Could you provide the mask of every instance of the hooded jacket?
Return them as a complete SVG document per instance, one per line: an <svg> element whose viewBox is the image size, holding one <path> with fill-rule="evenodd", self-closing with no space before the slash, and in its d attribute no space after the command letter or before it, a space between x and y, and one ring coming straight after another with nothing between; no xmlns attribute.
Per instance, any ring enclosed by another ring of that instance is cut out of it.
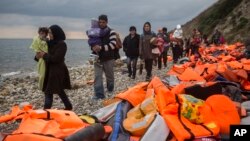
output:
<svg viewBox="0 0 250 141"><path fill-rule="evenodd" d="M154 32L148 31L150 32L145 32L141 35L140 39L140 43L139 48L140 56L141 58L146 60L149 59L153 59L154 57L153 53L152 52L153 47L152 46L150 43L151 38L156 37L156 34Z"/></svg>

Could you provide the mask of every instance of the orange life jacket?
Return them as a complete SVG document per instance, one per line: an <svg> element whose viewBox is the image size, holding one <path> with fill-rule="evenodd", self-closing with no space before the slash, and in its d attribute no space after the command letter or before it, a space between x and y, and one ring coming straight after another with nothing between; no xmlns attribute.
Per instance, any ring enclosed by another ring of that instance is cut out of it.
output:
<svg viewBox="0 0 250 141"><path fill-rule="evenodd" d="M243 68L243 64L237 61L229 61L231 62L227 62L227 65L231 67L233 69L242 69Z"/></svg>
<svg viewBox="0 0 250 141"><path fill-rule="evenodd" d="M18 108L20 107L14 106L12 109L12 114L17 112L22 114L20 116L16 114L16 117L12 116L13 120L18 118L22 120L17 130L16 130L6 137L4 141L32 141L37 140L46 141L44 140L53 141L58 141L63 139L68 136L73 134L79 130L86 127L91 126L88 124L83 122L75 113L71 111L61 110L56 110L52 109L46 110L42 110L24 109L23 111ZM106 127L107 131L111 133L110 127ZM5 120L6 122L11 120Z"/></svg>
<svg viewBox="0 0 250 141"><path fill-rule="evenodd" d="M169 70L167 74L170 75L176 75L177 76L181 74L185 71L186 67L183 65L173 65L171 69Z"/></svg>
<svg viewBox="0 0 250 141"><path fill-rule="evenodd" d="M238 79L236 74L231 71L227 66L227 65L223 63L219 63L221 64L218 64L218 66L216 70L217 73L221 75L225 78L230 81L237 82L239 82L239 79Z"/></svg>
<svg viewBox="0 0 250 141"><path fill-rule="evenodd" d="M183 141L189 139L193 139L198 137L211 136L217 136L219 132L219 127L216 123L215 121L211 120L208 118L204 117L204 123L202 124L195 124L193 123L189 120L185 118L181 115L181 104L178 96L176 94L176 102L178 106L177 112L177 114L164 114L163 116L166 122L170 129L173 133L177 139L179 141ZM207 107L207 105L205 105L204 108L206 112L207 113L210 112L210 114L208 115L212 116L212 114ZM201 114L205 113L205 112L202 112Z"/></svg>
<svg viewBox="0 0 250 141"><path fill-rule="evenodd" d="M198 137L214 136L218 136L219 132L228 134L228 131L231 124L239 124L239 116L237 112L236 108L232 101L227 97L223 95L215 95L211 96L205 101L204 105L199 109L200 113L204 118L203 123L201 124L195 124L181 115L181 106L182 104L179 96L172 93L161 81L158 77L154 77L148 85L149 92L155 94L155 101L159 111L168 126L173 133L177 140L182 141L189 139L200 138ZM225 119L226 121L222 120Z"/></svg>
<svg viewBox="0 0 250 141"><path fill-rule="evenodd" d="M210 107L212 111L213 115L207 115L213 117L213 119L217 122L220 127L220 133L226 134L229 135L230 127L230 125L236 124L240 124L240 118L237 110L235 105L227 96L221 95L212 95L214 96L210 96L206 101L206 105L207 103Z"/></svg>
<svg viewBox="0 0 250 141"><path fill-rule="evenodd" d="M129 90L120 93L115 96L115 97L126 100L132 104L134 106L138 105L139 104L145 99L147 87L148 86L148 82L142 82L140 83L139 83L133 87L128 89Z"/></svg>
<svg viewBox="0 0 250 141"><path fill-rule="evenodd" d="M196 72L192 69L191 68L187 68L180 76L177 77L182 81L201 81L202 82L206 80L203 78Z"/></svg>

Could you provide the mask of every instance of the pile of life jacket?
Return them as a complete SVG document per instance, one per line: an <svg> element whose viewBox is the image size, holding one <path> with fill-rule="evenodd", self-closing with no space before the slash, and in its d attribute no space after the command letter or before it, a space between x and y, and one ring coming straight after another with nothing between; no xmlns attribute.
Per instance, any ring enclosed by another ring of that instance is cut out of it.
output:
<svg viewBox="0 0 250 141"><path fill-rule="evenodd" d="M95 141L99 141L104 137L106 133L110 133L112 130L112 128L107 126L103 126L101 123L91 124L84 122L72 111L62 110L51 109L47 110L34 110L31 105L25 105L22 109L18 106L13 106L10 114L0 117L0 123L10 122L12 121L21 120L18 128L12 132L5 135L2 141L88 141L90 140Z"/></svg>
<svg viewBox="0 0 250 141"><path fill-rule="evenodd" d="M173 65L164 78L153 77L150 82L141 82L130 88L115 95L115 97L104 101L105 106L90 114L95 117L99 124L91 124L88 122L83 122L80 117L73 112L61 110L34 110L28 106L21 109L15 106L12 108L12 112L8 115L0 117L0 123L20 119L22 119L18 129L5 137L3 141L15 141L44 140L85 141L140 141L183 141L187 140L194 141L216 141L229 139L230 125L246 124L250 124L250 60L242 57L244 46L241 42L230 45L225 45L205 47L201 46L199 49L200 58L196 59L192 55L185 64Z"/></svg>
<svg viewBox="0 0 250 141"><path fill-rule="evenodd" d="M154 77L149 83L143 82L136 85L116 95L114 99L121 99L120 103L126 102L131 106L118 106L114 112L115 118L121 110L122 115L118 123L123 125L116 130L117 137L112 138L112 141L120 141L124 140L137 141L146 141L155 140L159 141L174 140L182 141L187 140L206 140L213 141L225 139L229 137L230 125L235 125L240 124L244 116L247 116L247 110L240 104L247 100L250 88L249 70L250 60L241 57L244 47L243 43L236 43L232 45L225 45L206 47L199 47L200 58L196 59L192 59L192 55L189 61L183 64L175 65L168 71L165 78Z"/></svg>
<svg viewBox="0 0 250 141"><path fill-rule="evenodd" d="M186 86L182 91L192 92L193 88L191 87L198 85L205 90L211 88L215 93L211 91L206 92L204 97L200 92L200 97L196 99L195 94L175 93L169 88L163 82L160 78L154 77L150 83L139 83L126 91L119 93L114 97L122 100L111 103L109 106L113 114L107 123L107 124L113 127L112 136L107 140L116 141L121 141L125 140L132 141L148 141L152 140L163 141L175 139L179 141L205 139L216 140L220 140L222 134L229 135L230 125L233 124L240 124L240 116L237 107L229 95L223 94L224 87L218 83L203 85L199 85L199 80L184 86ZM94 113L99 118L105 117L111 114L110 110L105 109L107 106Z"/></svg>

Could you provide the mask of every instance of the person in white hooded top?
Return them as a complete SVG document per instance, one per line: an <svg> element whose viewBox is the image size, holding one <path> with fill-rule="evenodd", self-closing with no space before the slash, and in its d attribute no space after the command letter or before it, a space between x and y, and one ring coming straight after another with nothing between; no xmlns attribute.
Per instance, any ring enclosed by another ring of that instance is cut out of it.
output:
<svg viewBox="0 0 250 141"><path fill-rule="evenodd" d="M182 26L178 24L173 34L173 38L175 39L173 42L173 57L174 63L178 63L177 62L180 57L182 57L183 47L182 49L183 41L183 31L181 27Z"/></svg>
<svg viewBox="0 0 250 141"><path fill-rule="evenodd" d="M178 24L175 31L174 30L173 36L174 38L181 39L183 38L183 31L181 27L182 26Z"/></svg>

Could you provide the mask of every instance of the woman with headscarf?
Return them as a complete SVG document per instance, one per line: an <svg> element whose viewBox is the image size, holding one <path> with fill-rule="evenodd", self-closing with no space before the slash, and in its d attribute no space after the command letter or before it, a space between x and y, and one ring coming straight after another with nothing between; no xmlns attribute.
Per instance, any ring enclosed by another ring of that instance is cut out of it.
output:
<svg viewBox="0 0 250 141"><path fill-rule="evenodd" d="M150 42L150 40L154 37L156 37L156 35L155 33L151 31L151 24L149 22L145 22L143 28L143 33L140 38L139 49L140 58L144 60L145 62L145 68L147 73L146 77L146 81L149 81L151 79L152 73L153 60L155 56L154 56L152 52L153 46Z"/></svg>
<svg viewBox="0 0 250 141"><path fill-rule="evenodd" d="M52 107L53 99L53 94L58 94L64 104L65 108L65 110L72 110L72 105L69 99L64 91L64 89L70 89L71 87L69 73L64 61L66 59L64 58L67 50L67 46L65 42L63 41L66 39L65 34L61 27L57 25L52 25L49 29L49 36L50 40L48 42L48 53L42 52L37 53L36 57L37 59L42 58L45 60L46 64L46 69L44 83L43 87L43 91L45 94L45 100L44 109L49 109Z"/></svg>

